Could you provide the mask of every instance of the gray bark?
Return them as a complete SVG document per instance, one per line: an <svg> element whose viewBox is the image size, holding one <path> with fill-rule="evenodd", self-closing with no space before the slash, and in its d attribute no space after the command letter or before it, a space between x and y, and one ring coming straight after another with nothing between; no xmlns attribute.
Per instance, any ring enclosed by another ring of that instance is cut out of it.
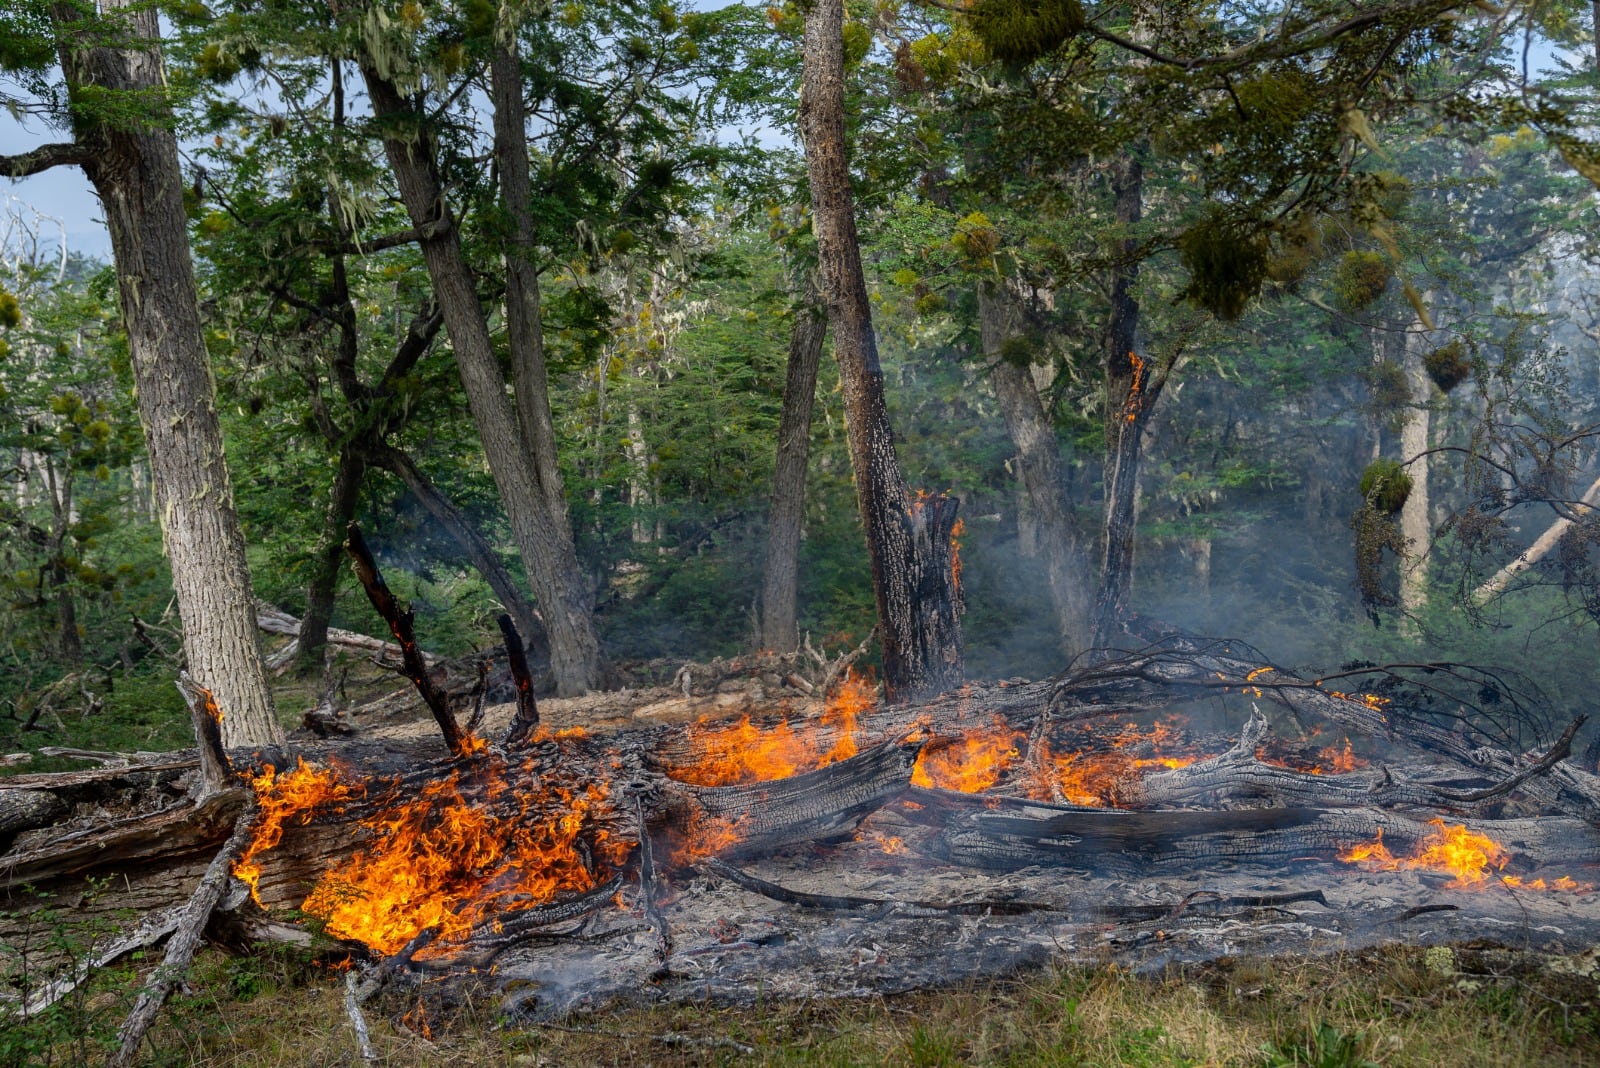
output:
<svg viewBox="0 0 1600 1068"><path fill-rule="evenodd" d="M770 504L762 586L761 646L781 653L799 648L798 607L799 550L804 519L804 496L811 423L820 360L826 336L827 324L814 271L807 270L792 326Z"/></svg>
<svg viewBox="0 0 1600 1068"><path fill-rule="evenodd" d="M1071 506L1057 440L1029 368L1004 357L1003 342L1018 331L1018 321L1008 295L996 285L983 284L977 288L982 350L990 365L990 379L1011 439L1017 450L1019 470L1032 512L1036 550L1044 557L1061 649L1068 659L1092 644L1093 591L1091 569Z"/></svg>
<svg viewBox="0 0 1600 1068"><path fill-rule="evenodd" d="M225 714L221 732L228 747L266 746L283 740L261 662L243 537L236 514L199 315L175 136L168 128L139 122L96 123L79 111L75 119L77 140L89 153L83 165L100 198L111 239L140 412L150 464L154 501L171 567L189 671L215 695ZM164 93L166 82L158 49L97 45L84 35L78 10L62 4L51 10L62 36L61 57L71 97L80 102L90 90L140 94L146 98ZM124 15L134 40L155 41L161 36L155 11L108 0L103 6Z"/></svg>
<svg viewBox="0 0 1600 1068"><path fill-rule="evenodd" d="M601 666L598 638L593 627L591 590L580 574L574 578L563 564L572 533L563 520L559 524L543 505L540 484L495 355L486 318L465 259L458 232L437 174L437 146L414 101L404 100L393 84L366 62L361 66L376 116L389 124L384 146L403 202L421 237L419 243L455 355L460 378L494 478L550 636L552 667L559 695L576 695L598 684Z"/></svg>

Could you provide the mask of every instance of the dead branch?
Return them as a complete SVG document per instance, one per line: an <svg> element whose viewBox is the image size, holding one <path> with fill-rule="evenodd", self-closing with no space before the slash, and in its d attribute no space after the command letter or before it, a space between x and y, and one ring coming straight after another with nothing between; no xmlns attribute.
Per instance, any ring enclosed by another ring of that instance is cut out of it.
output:
<svg viewBox="0 0 1600 1068"><path fill-rule="evenodd" d="M503 743L509 747L519 745L539 724L539 713L533 691L533 682L523 642L509 614L502 613L498 617L497 622L504 638L508 662L516 688L516 712Z"/></svg>
<svg viewBox="0 0 1600 1068"><path fill-rule="evenodd" d="M156 968L119 1031L119 1048L107 1061L107 1068L128 1068L136 1058L145 1035L175 983L187 969L200 943L205 926L231 878L231 865L243 849L253 830L258 809L253 797L247 799L230 837L212 861L184 909L161 965Z"/></svg>
<svg viewBox="0 0 1600 1068"><path fill-rule="evenodd" d="M211 691L194 680L186 671L180 671L176 685L188 708L195 736L199 743L200 765L205 794L216 793L226 789L233 775L231 765L223 748L220 726L224 714L217 704Z"/></svg>
<svg viewBox="0 0 1600 1068"><path fill-rule="evenodd" d="M355 572L374 608L389 626L401 648L405 674L413 684L435 718L450 752L457 757L465 752L465 737L456 721L448 699L434 683L415 638L413 628L414 612L402 608L386 585L357 525L352 522L347 528L346 550L353 560Z"/></svg>

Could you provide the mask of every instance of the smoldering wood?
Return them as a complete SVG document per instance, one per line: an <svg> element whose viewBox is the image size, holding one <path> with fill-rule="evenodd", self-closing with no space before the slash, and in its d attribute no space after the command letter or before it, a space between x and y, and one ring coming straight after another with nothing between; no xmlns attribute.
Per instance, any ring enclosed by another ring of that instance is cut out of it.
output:
<svg viewBox="0 0 1600 1068"><path fill-rule="evenodd" d="M1331 707L1350 723L1376 718L1400 742L1399 715L1319 691L1315 684L1277 671L1265 676L1250 661L1167 651L1037 684L970 687L918 705L883 709L864 719L860 754L805 775L740 787L697 787L671 777L697 751L691 727L656 727L559 742L531 740L517 751L447 759L421 748L357 743L306 746L313 761L339 756L362 770L368 789L337 812L319 812L309 825L286 827L283 844L265 858L261 895L270 908L296 908L321 876L368 843L360 822L452 775L461 796L503 818L517 818L522 803L488 788L484 770L493 765L507 781L533 783L561 770L622 788L613 811L592 826L631 841L650 841L638 830L722 820L741 836L715 862L738 861L755 893L792 887L746 870L770 856L802 856L810 843L838 841L876 811L931 827L910 848L968 870L996 872L1093 871L1095 878L1241 870L1276 875L1382 833L1397 856L1435 832L1425 820L1433 813L1461 814L1512 852L1517 866L1600 862L1600 835L1593 822L1542 800L1535 785L1576 772L1557 744L1538 757L1487 747L1482 739L1426 739L1455 747L1443 756L1425 744L1433 765L1397 761L1345 775L1314 775L1263 763L1254 755L1266 732L1264 716L1252 716L1232 748L1210 759L1130 783L1122 798L1146 811L1105 810L917 789L908 784L920 743L899 740L914 726L935 739L993 721L1042 733L1081 718L1079 711L1118 701L1156 709L1257 685L1302 709ZM232 791L195 803L185 801L108 826L79 828L0 858L0 889L29 882L57 891L88 873L140 869L140 908L153 913L179 905L240 810L242 793ZM642 875L637 857L584 895L498 915L426 967L482 966L533 945L630 936L604 916L625 882ZM813 883L795 902L833 899L875 916L890 902L895 916L953 917L1068 908L1072 916L1111 918L1119 902L1008 901L989 893L972 902L819 892ZM177 758L146 767L31 776L32 784L0 791L35 790L67 799L121 776L171 779L195 761ZM305 933L241 906L212 919L216 938L305 938ZM699 951L675 936L669 912L647 923L657 961ZM1223 892L1229 909L1285 909L1297 902ZM1224 906L1182 902L1181 895L1159 913L1206 914ZM652 907L659 854L639 884ZM1482 819L1508 803L1527 818ZM1203 811L1175 808L1194 804L1266 806ZM521 818L536 821L559 813L535 804ZM1160 919L1148 904L1128 922Z"/></svg>
<svg viewBox="0 0 1600 1068"><path fill-rule="evenodd" d="M534 693L534 684L522 639L510 615L502 613L496 618L505 642L506 654L516 691L516 713L506 735L505 744L514 746L534 730L539 725L539 714Z"/></svg>

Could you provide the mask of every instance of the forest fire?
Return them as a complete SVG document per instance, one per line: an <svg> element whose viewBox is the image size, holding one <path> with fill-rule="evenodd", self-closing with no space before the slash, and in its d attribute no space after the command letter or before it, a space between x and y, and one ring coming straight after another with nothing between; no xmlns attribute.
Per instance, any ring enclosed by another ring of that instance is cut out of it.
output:
<svg viewBox="0 0 1600 1068"><path fill-rule="evenodd" d="M1189 766L1202 758L1202 754L1186 750L1179 742L1175 728L1167 723L1158 723L1145 730L1129 722L1105 740L1091 739L1094 745L1067 752L1055 752L1048 743L1041 743L1034 759L1035 770L1029 793L1041 800L1061 800L1072 804L1099 807L1121 807L1126 786L1155 768L1173 770Z"/></svg>
<svg viewBox="0 0 1600 1068"><path fill-rule="evenodd" d="M1024 732L1011 728L998 716L992 726L969 731L955 738L929 743L918 756L911 779L913 785L930 788L934 787L975 794L992 788L1000 778L1021 756L1021 746L1026 736Z"/></svg>

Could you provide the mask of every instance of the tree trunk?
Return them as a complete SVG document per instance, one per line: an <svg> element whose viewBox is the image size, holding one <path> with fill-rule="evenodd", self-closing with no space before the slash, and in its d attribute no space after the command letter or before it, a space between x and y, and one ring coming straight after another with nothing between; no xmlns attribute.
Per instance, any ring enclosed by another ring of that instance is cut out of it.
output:
<svg viewBox="0 0 1600 1068"><path fill-rule="evenodd" d="M910 500L895 454L858 241L845 149L843 78L843 0L819 0L808 14L803 45L803 77L799 116L811 186L814 227L848 423L848 437L858 499L871 562L886 689L891 701L911 700L955 687L964 680L960 596L950 539L959 503L950 497Z"/></svg>
<svg viewBox="0 0 1600 1068"><path fill-rule="evenodd" d="M1061 462L1058 440L1046 413L1030 369L1004 356L1003 342L1017 331L1017 319L1009 297L999 285L984 283L977 288L982 350L990 366L990 378L1009 434L1018 451L1018 465L1031 508L1036 547L1044 556L1061 649L1068 659L1091 644L1093 594L1089 584L1090 569L1073 513Z"/></svg>
<svg viewBox="0 0 1600 1068"><path fill-rule="evenodd" d="M1427 327L1419 321L1404 336L1403 368L1412 400L1400 433L1400 453L1413 484L1400 513L1400 527L1406 550L1400 565L1400 632L1410 638L1418 635L1417 616L1428 606L1428 561L1432 538L1429 484L1431 456L1428 452L1430 435L1432 384L1424 368L1423 355L1430 341ZM1427 304L1433 303L1433 293L1423 297Z"/></svg>
<svg viewBox="0 0 1600 1068"><path fill-rule="evenodd" d="M1118 242L1118 260L1112 276L1110 317L1105 342L1106 374L1105 416L1107 449L1104 534L1099 593L1095 609L1094 648L1109 649L1118 641L1119 629L1128 612L1133 578L1137 489L1143 430L1161 385L1152 377L1149 362L1138 358L1135 347L1140 307L1131 292L1138 275L1135 240L1127 235ZM1135 158L1125 154L1112 165L1112 178L1117 224L1126 230L1142 219L1142 166Z"/></svg>
<svg viewBox="0 0 1600 1068"><path fill-rule="evenodd" d="M512 229L506 248L506 309L516 414L550 539L545 566L562 595L559 603L541 599L545 613L564 617L551 628L576 636L567 641L582 648L563 653L563 659L582 661L583 690L599 681L599 644L593 631L590 586L577 557L559 465L542 331L542 313L526 131L526 110L515 26L501 26L491 56L491 88L495 152L502 204ZM512 601L496 589L526 642L548 645L553 641L519 593ZM557 671L558 689L563 678ZM552 648L552 664L558 663Z"/></svg>
<svg viewBox="0 0 1600 1068"><path fill-rule="evenodd" d="M254 607L242 533L236 513L198 311L198 297L189 250L176 142L171 130L127 120L96 124L79 117L76 135L89 154L84 168L100 197L111 239L156 504L172 572L189 670L200 684L211 690L224 712L223 741L230 747L269 745L283 741L257 646ZM77 11L62 4L52 10L62 37L62 62L71 95L79 100L93 90L155 98L167 91L160 54L155 48L95 47L83 35ZM157 41L161 35L155 11L109 0L102 6L123 11L134 40Z"/></svg>
<svg viewBox="0 0 1600 1068"><path fill-rule="evenodd" d="M587 582L564 566L572 536L564 521L557 524L542 503L540 485L500 371L486 321L437 172L436 144L418 108L366 62L361 66L375 114L389 124L384 146L404 204L420 235L420 245L454 351L460 377L496 484L549 632L552 666L559 695L577 695L598 684L600 673L599 641L593 627L592 598Z"/></svg>
<svg viewBox="0 0 1600 1068"><path fill-rule="evenodd" d="M815 271L807 269L792 326L770 504L762 592L762 647L784 653L800 646L797 603L799 566L798 556L804 517L804 496L811 422L820 360L826 336L827 325Z"/></svg>
<svg viewBox="0 0 1600 1068"><path fill-rule="evenodd" d="M326 512L324 527L312 560L312 573L308 588L306 609L300 625L298 654L301 665L308 668L319 666L322 662L334 605L338 580L344 561L343 542L347 526L354 519L366 466L365 457L350 443L341 448Z"/></svg>
<svg viewBox="0 0 1600 1068"><path fill-rule="evenodd" d="M520 635L530 648L537 650L540 658L547 658L550 639L544 624L486 540L406 453L389 445L376 445L370 453L371 462L399 477L408 489L460 547L472 565L485 579L512 619Z"/></svg>

